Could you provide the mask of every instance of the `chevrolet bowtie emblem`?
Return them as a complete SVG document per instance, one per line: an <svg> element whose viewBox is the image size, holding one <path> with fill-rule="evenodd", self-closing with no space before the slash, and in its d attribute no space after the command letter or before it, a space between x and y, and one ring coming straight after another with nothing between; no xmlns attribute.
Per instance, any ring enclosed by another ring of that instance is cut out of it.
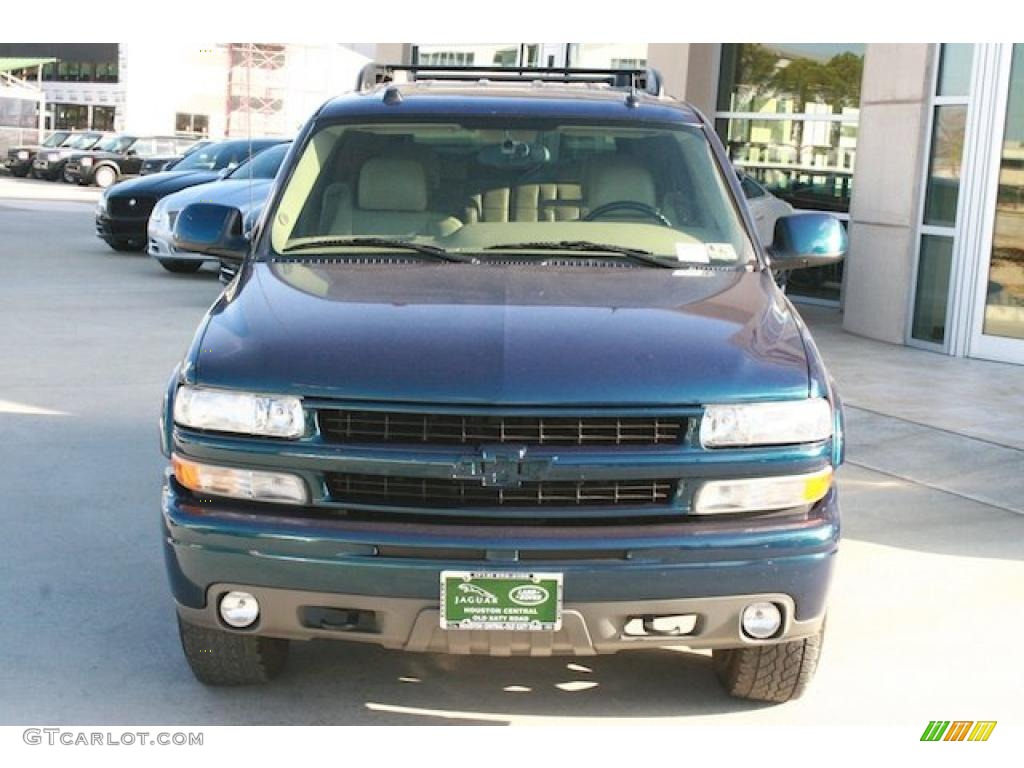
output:
<svg viewBox="0 0 1024 768"><path fill-rule="evenodd" d="M482 446L478 457L465 459L454 476L459 479L467 479L479 480L484 487L517 488L525 481L534 479L550 465L550 459L527 459L527 447L508 445Z"/></svg>

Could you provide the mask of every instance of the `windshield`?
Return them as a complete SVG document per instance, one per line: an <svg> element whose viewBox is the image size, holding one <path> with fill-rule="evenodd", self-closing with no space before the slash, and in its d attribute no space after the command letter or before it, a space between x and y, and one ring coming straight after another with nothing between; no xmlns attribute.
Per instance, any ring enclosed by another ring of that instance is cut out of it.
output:
<svg viewBox="0 0 1024 768"><path fill-rule="evenodd" d="M88 149L94 146L101 135L94 133L83 133L81 134L73 134L67 140L63 146L74 149Z"/></svg>
<svg viewBox="0 0 1024 768"><path fill-rule="evenodd" d="M135 137L117 136L106 138L95 147L101 151L106 151L116 153L124 152L129 146L135 142Z"/></svg>
<svg viewBox="0 0 1024 768"><path fill-rule="evenodd" d="M289 144L281 144L260 152L239 166L226 177L235 180L262 179L274 179L289 148Z"/></svg>
<svg viewBox="0 0 1024 768"><path fill-rule="evenodd" d="M675 264L742 266L753 260L753 250L706 137L697 125L649 126L512 121L487 118L468 124L447 123L335 125L322 128L307 144L293 171L272 221L271 246L278 253L301 250L308 254L343 247L345 238L382 238L438 247L452 253L473 253L496 249L524 251L579 250L604 245L646 253Z"/></svg>
<svg viewBox="0 0 1024 768"><path fill-rule="evenodd" d="M48 148L60 146L69 139L70 134L66 132L59 132L51 134L43 143L42 146Z"/></svg>
<svg viewBox="0 0 1024 768"><path fill-rule="evenodd" d="M225 168L232 168L246 160L249 156L250 144L246 141L232 141L209 145L189 154L174 167L174 171L187 170L221 170ZM255 144L252 148L255 153L266 146Z"/></svg>

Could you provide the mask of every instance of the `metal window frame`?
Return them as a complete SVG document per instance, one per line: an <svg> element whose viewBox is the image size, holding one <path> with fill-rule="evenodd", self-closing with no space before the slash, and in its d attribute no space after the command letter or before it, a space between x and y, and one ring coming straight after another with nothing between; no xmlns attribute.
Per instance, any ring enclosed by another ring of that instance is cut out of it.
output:
<svg viewBox="0 0 1024 768"><path fill-rule="evenodd" d="M989 336L982 334L988 273L993 239L999 174L1009 90L1013 44L975 43L969 89L966 96L937 96L939 70L941 65L941 44L936 44L932 65L931 92L927 122L927 149L922 155L913 262L904 342L909 346L956 356L967 356L1004 362L1024 363L1024 342L1017 339ZM928 169L931 159L935 115L937 106L965 106L967 113L955 225L951 227L924 224ZM916 339L912 336L923 235L950 237L953 242L947 298L946 333L942 344Z"/></svg>
<svg viewBox="0 0 1024 768"><path fill-rule="evenodd" d="M958 323L963 354L973 357L1008 363L1024 364L1024 340L1008 337L1000 337L983 333L988 277L993 244L998 190L1009 98L1010 81L1015 43L983 44L984 57L981 69L972 80L972 88L977 90L980 107L977 111L977 139L973 151L969 194L971 205L970 229L964 232L964 242L976 244L976 258L969 260L965 255L960 284L963 300L959 302Z"/></svg>
<svg viewBox="0 0 1024 768"><path fill-rule="evenodd" d="M967 170L965 163L969 138L968 131L972 115L972 105L973 79L966 95L958 96L937 96L944 44L934 44L930 66L928 111L925 128L925 146L920 158L918 196L915 212L915 234L904 338L906 345L932 351L951 354L955 345L951 343L951 320L953 312L954 284L957 280L958 246L961 240L960 229L964 215L964 180ZM928 188L928 176L934 142L935 117L938 108L943 106L965 106L967 110L963 153L961 157L961 175L958 181L957 204L953 226L925 224L924 219ZM913 338L914 313L917 299L922 243L924 235L950 238L953 244L951 258L949 281L946 298L946 318L944 336L941 343ZM976 66L976 60L979 54L976 44L972 58L972 79Z"/></svg>

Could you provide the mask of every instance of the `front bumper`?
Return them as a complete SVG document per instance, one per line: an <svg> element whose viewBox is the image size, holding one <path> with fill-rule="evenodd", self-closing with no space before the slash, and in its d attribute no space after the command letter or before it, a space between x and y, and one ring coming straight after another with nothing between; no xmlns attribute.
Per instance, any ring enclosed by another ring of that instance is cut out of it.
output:
<svg viewBox="0 0 1024 768"><path fill-rule="evenodd" d="M148 217L130 218L113 218L105 213L98 213L95 218L95 225L97 236L107 242L129 242L143 244L146 240L146 232Z"/></svg>
<svg viewBox="0 0 1024 768"><path fill-rule="evenodd" d="M36 175L52 180L55 180L61 176L67 164L67 159L50 160L44 159L37 155L32 163L32 168Z"/></svg>
<svg viewBox="0 0 1024 768"><path fill-rule="evenodd" d="M230 631L253 632L292 639L343 638L407 650L545 655L550 653L607 653L629 648L678 645L692 648L736 647L760 642L780 642L817 633L824 615L839 534L838 504L835 489L803 517L783 517L756 521L694 521L672 525L623 525L592 528L510 527L386 524L276 516L252 506L196 500L168 477L163 496L164 550L173 593L185 620ZM556 571L565 574L563 628L557 633L466 632L441 631L438 620L439 579L442 569ZM220 623L216 612L216 597L231 589L242 589L258 596L263 614L255 628L232 631ZM779 634L768 641L754 641L740 633L739 617L744 605L766 599L782 606L785 622ZM693 632L671 636L629 637L625 625L636 615L694 615ZM306 608L330 608L370 615L347 628L311 626L303 618Z"/></svg>
<svg viewBox="0 0 1024 768"><path fill-rule="evenodd" d="M94 166L83 166L77 162L68 162L65 166L63 175L70 181L78 184L87 185L92 183Z"/></svg>
<svg viewBox="0 0 1024 768"><path fill-rule="evenodd" d="M7 156L1 160L3 167L13 174L26 174L32 167L32 159L20 159L16 157Z"/></svg>
<svg viewBox="0 0 1024 768"><path fill-rule="evenodd" d="M173 245L172 234L167 230L154 227L150 225L147 230L147 252L149 256L164 261L184 261L213 260L207 256L198 253L177 250Z"/></svg>

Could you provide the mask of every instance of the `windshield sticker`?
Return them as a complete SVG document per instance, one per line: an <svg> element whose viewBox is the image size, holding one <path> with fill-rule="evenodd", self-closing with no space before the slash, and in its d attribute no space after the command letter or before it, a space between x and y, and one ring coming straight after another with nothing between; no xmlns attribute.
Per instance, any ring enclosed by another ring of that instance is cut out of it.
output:
<svg viewBox="0 0 1024 768"><path fill-rule="evenodd" d="M716 261L728 261L733 262L737 261L737 255L735 249L731 243L707 243L705 246L708 259Z"/></svg>
<svg viewBox="0 0 1024 768"><path fill-rule="evenodd" d="M683 262L707 264L709 261L708 251L703 243L677 242L675 246L677 259Z"/></svg>

